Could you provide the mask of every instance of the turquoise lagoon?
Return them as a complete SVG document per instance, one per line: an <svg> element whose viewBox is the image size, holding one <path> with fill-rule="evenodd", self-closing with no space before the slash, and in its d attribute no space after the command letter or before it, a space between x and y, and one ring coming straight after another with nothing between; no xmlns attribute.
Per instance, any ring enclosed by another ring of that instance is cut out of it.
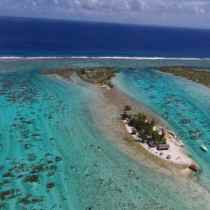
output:
<svg viewBox="0 0 210 210"><path fill-rule="evenodd" d="M138 68L131 71L127 70L123 71L118 77L116 84L128 94L132 96L148 107L153 111L163 118L182 140L185 144L190 156L198 163L201 168L202 173L200 174L199 178L201 182L206 188L210 189L210 169L209 165L210 157L210 153L204 153L199 147L204 144L208 147L210 144L210 93L209 88L191 81L171 75L159 72L157 67L152 67L150 68Z"/></svg>
<svg viewBox="0 0 210 210"><path fill-rule="evenodd" d="M181 210L188 210L209 209L210 202L208 190L210 178L209 173L210 167L208 163L210 156L201 152L198 147L202 142L208 145L210 128L208 124L210 109L210 94L207 88L185 80L157 72L155 66L166 64L174 64L176 61L132 61L74 60L68 61L5 61L0 63L0 209L5 210L85 210ZM94 91L73 83L66 82L42 75L40 71L45 68L73 66L115 66L121 71L113 82L120 88L131 96L148 106L166 120L184 141L190 154L201 166L203 171L199 176L199 180L195 183L191 180L187 183L179 181L173 177L167 176L129 158L113 144L109 140L110 136L99 129L91 114L91 105L98 95ZM199 140L192 139L192 133L195 129L200 131ZM208 62L191 62L192 65L209 66ZM183 61L183 65L189 63ZM204 190L201 185L205 186Z"/></svg>

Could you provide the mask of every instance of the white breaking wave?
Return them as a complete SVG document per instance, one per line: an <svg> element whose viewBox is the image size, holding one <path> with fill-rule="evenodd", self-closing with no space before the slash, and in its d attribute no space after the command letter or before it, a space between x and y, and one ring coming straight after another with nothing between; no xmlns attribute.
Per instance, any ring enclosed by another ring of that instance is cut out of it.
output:
<svg viewBox="0 0 210 210"><path fill-rule="evenodd" d="M15 61L18 60L53 60L72 59L93 59L98 60L96 59L105 60L187 60L191 61L196 60L209 60L210 62L210 57L201 58L197 58L177 57L141 57L123 56L36 56L32 57L22 56L0 56L0 61L4 61L11 60Z"/></svg>

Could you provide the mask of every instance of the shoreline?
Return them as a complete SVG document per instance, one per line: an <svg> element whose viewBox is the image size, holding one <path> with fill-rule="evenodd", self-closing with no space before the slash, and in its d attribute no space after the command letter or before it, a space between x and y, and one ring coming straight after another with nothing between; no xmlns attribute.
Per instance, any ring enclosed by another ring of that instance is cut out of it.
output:
<svg viewBox="0 0 210 210"><path fill-rule="evenodd" d="M138 138L137 134L132 134L132 130L136 128L129 126L127 121L125 120L122 121L125 127L126 131L130 134L134 141L136 141L146 150L155 156L163 160L185 167L190 167L192 164L196 164L185 154L183 147L184 147L184 144L179 140L172 134L171 135L171 131L165 128L164 129L166 133L167 144L165 144L169 146L169 149L165 150L158 150L158 149L154 147L150 147L147 143L143 143L139 141L139 136Z"/></svg>
<svg viewBox="0 0 210 210"><path fill-rule="evenodd" d="M118 88L114 86L111 88L106 85L89 83L83 80L76 74L71 74L71 76L65 77L55 73L50 75L55 78L68 81L92 89L97 96L91 101L90 105L90 109L92 117L96 125L104 134L112 138L110 140L120 147L121 151L125 153L131 158L144 165L153 169L156 169L169 175L169 174L184 175L189 176L193 174L193 171L198 171L199 168L195 162L188 156L186 152L181 146L177 149L176 145L176 150L179 156L183 157L186 162L170 161L166 159L161 157L153 152L144 145L136 141L126 128L121 118L122 111L126 105L132 106L132 112L140 112L146 114L147 118L155 120L156 125L160 126L169 131L169 127L168 123L164 121L161 117L154 113L148 108L142 104L136 101ZM173 146L174 149L174 143L170 142Z"/></svg>
<svg viewBox="0 0 210 210"><path fill-rule="evenodd" d="M210 73L206 67L206 69L202 68L189 67L179 66L171 66L169 67L161 67L160 66L159 71L166 74L169 74L183 78L196 83L204 86L208 88L210 88Z"/></svg>
<svg viewBox="0 0 210 210"><path fill-rule="evenodd" d="M97 126L106 134L108 133L114 143L125 153L131 158L144 165L167 175L181 175L189 177L193 174L193 170L188 167L192 164L194 164L197 171L198 167L197 164L187 155L186 151L182 147L184 155L190 160L189 164L177 164L171 161L159 158L138 142L129 134L125 127L125 126L120 117L120 115L122 112L124 105L131 105L135 111L140 111L146 113L150 117L156 120L158 124L164 127L168 127L166 123L157 115L151 111L146 107L128 96L116 87L109 89L102 87L95 87L90 86L95 89L98 93L96 105L91 103L92 114Z"/></svg>
<svg viewBox="0 0 210 210"><path fill-rule="evenodd" d="M128 96L123 92L117 88L115 87L111 89L106 89L102 87L98 87L97 89L102 92L105 98L106 101L107 98L107 103L106 105L111 107L115 105L115 111L117 115L116 119L116 123L119 123L119 128L124 130L124 134L122 136L125 140L125 138L129 138L132 143L144 150L156 162L160 162L164 163L159 165L165 165L167 169L169 165L178 169L193 171L193 170L189 168L192 164L198 171L198 167L197 165L187 154L187 153L183 147L184 144L179 140L177 141L168 133L172 131L170 130L169 129L167 123L163 120L156 114L143 105L137 102L133 99ZM128 128L125 123L120 119L120 115L122 112L123 108L126 104L127 105L131 106L135 113L136 112L143 112L148 118L149 119L154 119L157 125L162 127L169 132L167 132L169 143L173 147L172 151L172 153L175 148L175 153L177 153L177 155L182 157L181 160L168 160L161 156L155 153L157 152L146 145L137 141L136 141L135 137L130 134Z"/></svg>

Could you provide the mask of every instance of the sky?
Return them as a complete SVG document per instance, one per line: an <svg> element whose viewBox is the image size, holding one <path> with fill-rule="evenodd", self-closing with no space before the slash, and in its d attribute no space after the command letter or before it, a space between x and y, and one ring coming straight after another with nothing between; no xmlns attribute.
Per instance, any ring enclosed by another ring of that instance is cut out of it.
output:
<svg viewBox="0 0 210 210"><path fill-rule="evenodd" d="M150 25L156 25L177 26L195 28L210 28L210 0L0 0L0 16L13 16L36 17L43 17L57 19L83 20L88 21L113 22Z"/></svg>

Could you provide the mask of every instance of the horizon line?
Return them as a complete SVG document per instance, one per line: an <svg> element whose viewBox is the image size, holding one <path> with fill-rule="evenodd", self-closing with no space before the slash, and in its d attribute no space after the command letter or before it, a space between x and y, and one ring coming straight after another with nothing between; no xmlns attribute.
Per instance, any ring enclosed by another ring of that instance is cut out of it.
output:
<svg viewBox="0 0 210 210"><path fill-rule="evenodd" d="M128 23L118 22L100 21L82 20L70 19L58 18L40 17L19 16L7 16L3 15L2 17L0 14L0 19L16 19L35 20L45 21L60 22L78 23L97 24L103 24L121 26L140 27L146 27L163 28L189 30L195 30L210 31L210 28L199 27L185 26L166 25L152 24L146 24Z"/></svg>

